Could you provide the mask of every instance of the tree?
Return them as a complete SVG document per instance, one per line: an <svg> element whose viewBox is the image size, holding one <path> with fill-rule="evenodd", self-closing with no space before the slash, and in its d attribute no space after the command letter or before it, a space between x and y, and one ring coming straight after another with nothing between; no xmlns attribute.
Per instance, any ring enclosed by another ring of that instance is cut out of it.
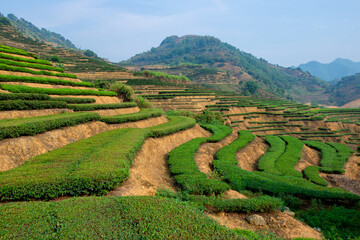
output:
<svg viewBox="0 0 360 240"><path fill-rule="evenodd" d="M245 83L245 87L244 90L249 92L251 94L257 93L256 92L258 88L258 84L256 82L252 81L248 81Z"/></svg>

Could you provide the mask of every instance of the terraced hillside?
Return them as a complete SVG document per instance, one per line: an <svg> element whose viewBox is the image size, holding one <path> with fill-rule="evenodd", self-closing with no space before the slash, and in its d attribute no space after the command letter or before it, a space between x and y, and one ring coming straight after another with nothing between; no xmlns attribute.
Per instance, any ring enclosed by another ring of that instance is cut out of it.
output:
<svg viewBox="0 0 360 240"><path fill-rule="evenodd" d="M227 96L184 87L145 85L136 85L136 90L143 96L156 101L156 96L172 99L182 96L184 102L199 99L197 111L208 109L191 118L169 112L165 114L160 108L140 108L135 101L126 102L114 92L96 88L92 83L80 81L75 75L66 73L54 67L50 63L22 50L0 44L0 61L3 66L0 75L0 206L0 239L74 238L89 239L109 238L129 239L277 239L269 231L285 239L301 237L320 239L323 234L292 217L289 211L281 211L295 199L305 208L311 199L353 207L360 199L358 190L360 158L354 152L357 146L359 129L357 109L322 109L281 100L257 99L240 96ZM350 211L347 236L352 237L359 233L356 226L358 215ZM259 226L249 223L248 217L255 213L263 217L267 225ZM224 126L213 112L218 112L225 118L229 126Z"/></svg>
<svg viewBox="0 0 360 240"><path fill-rule="evenodd" d="M94 72L103 72L118 72L118 75L124 76L125 69L115 66L104 60L92 58L85 56L83 52L72 49L61 47L55 47L49 44L36 42L30 39L19 32L15 30L13 26L0 23L0 43L12 47L21 49L25 49L29 52L34 53L43 59L51 60L55 64L63 67L66 71L74 73L86 73L91 74ZM127 78L133 74L128 74Z"/></svg>

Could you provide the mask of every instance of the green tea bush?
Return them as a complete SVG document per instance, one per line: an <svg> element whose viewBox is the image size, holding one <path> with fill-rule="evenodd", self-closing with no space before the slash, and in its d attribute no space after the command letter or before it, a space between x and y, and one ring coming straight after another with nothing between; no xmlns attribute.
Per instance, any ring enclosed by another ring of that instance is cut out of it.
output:
<svg viewBox="0 0 360 240"><path fill-rule="evenodd" d="M186 117L178 116L168 116L169 122L147 128L147 129L151 131L151 136L154 137L160 137L173 133L193 127L196 123L195 119Z"/></svg>
<svg viewBox="0 0 360 240"><path fill-rule="evenodd" d="M352 153L352 150L348 147L344 145L335 143L328 143L328 144L316 141L304 141L304 143L310 147L315 148L321 151L321 154L322 158L320 163L322 167L325 167L325 171L335 173L340 173L344 172L343 167L343 166L348 158ZM337 147L340 151L341 152L337 153L336 149L333 145Z"/></svg>
<svg viewBox="0 0 360 240"><path fill-rule="evenodd" d="M343 167L347 160L349 159L350 155L354 153L354 152L351 148L346 145L334 142L328 142L326 143L334 148L335 148L336 152L337 153L333 163L330 165L334 168L332 169L341 169L341 172L343 172Z"/></svg>
<svg viewBox="0 0 360 240"><path fill-rule="evenodd" d="M25 93L0 93L0 100L16 100L20 99L25 100L50 100L50 98L48 95L44 94Z"/></svg>
<svg viewBox="0 0 360 240"><path fill-rule="evenodd" d="M64 102L58 101L48 101L28 100L6 100L4 101L0 101L0 111L15 110L21 110L42 109L63 108L64 108L68 105Z"/></svg>
<svg viewBox="0 0 360 240"><path fill-rule="evenodd" d="M265 140L269 143L270 147L270 148L266 153L266 154L259 159L258 168L260 170L275 174L282 175L282 173L278 171L275 167L275 163L280 156L284 153L285 149L285 143L280 137L268 135L266 137L265 135Z"/></svg>
<svg viewBox="0 0 360 240"><path fill-rule="evenodd" d="M207 195L214 194L219 194L224 192L230 188L226 183L216 179L208 179L206 174L200 172L198 168L194 159L194 155L202 143L206 142L207 138L196 138L181 145L170 152L169 155L168 161L171 174L174 175L175 180L184 191L193 194L203 194Z"/></svg>
<svg viewBox="0 0 360 240"><path fill-rule="evenodd" d="M42 77L21 76L12 75L0 75L0 82L24 82L33 83L48 84L57 85L76 86L89 87L93 87L95 86L91 83L85 82L76 82L68 80L50 78Z"/></svg>
<svg viewBox="0 0 360 240"><path fill-rule="evenodd" d="M140 112L127 114L123 114L111 116L101 117L100 120L108 124L117 124L126 122L130 122L137 121L150 118L155 117L161 116L163 113L162 109L150 108L152 109L141 109Z"/></svg>
<svg viewBox="0 0 360 240"><path fill-rule="evenodd" d="M80 89L60 88L56 89L50 88L41 88L24 86L16 85L0 84L0 88L14 93L37 93L41 94L60 95L84 95L105 96L116 96L115 92L108 91L104 91L86 90Z"/></svg>
<svg viewBox="0 0 360 240"><path fill-rule="evenodd" d="M6 53L10 53L13 54L27 56L32 57L36 59L38 58L35 54L31 53L29 53L21 49L14 48L3 45L0 44L0 52Z"/></svg>
<svg viewBox="0 0 360 240"><path fill-rule="evenodd" d="M131 197L99 197L73 198L55 202L38 202L5 204L0 206L0 225L5 226L0 233L0 239L17 239L21 240L36 239L216 239L220 240L237 239L242 239L250 233L237 233L219 224L214 220L192 207L189 203L160 197L144 196Z"/></svg>
<svg viewBox="0 0 360 240"><path fill-rule="evenodd" d="M43 65L52 66L52 65L49 61L40 59L32 59L19 57L6 54L4 54L0 52L0 58L3 59L7 59L20 62L25 62L39 64Z"/></svg>
<svg viewBox="0 0 360 240"><path fill-rule="evenodd" d="M360 196L349 193L345 190L340 188L329 188L312 184L312 183L302 178L290 176L280 176L264 172L251 172L244 170L237 166L236 153L238 149L240 149L248 143L252 141L253 135L247 131L240 131L239 138L229 145L219 150L216 154L216 158L213 162L215 169L222 175L224 180L230 184L231 188L237 191L241 191L247 189L254 191L260 191L274 195L284 193L297 196L304 198L332 199L335 200L347 200L352 202L356 202L360 200Z"/></svg>
<svg viewBox="0 0 360 240"><path fill-rule="evenodd" d="M125 102L121 103L105 104L69 104L68 103L67 108L71 109L75 111L91 111L105 109L115 109L126 108L135 107L138 105L134 102Z"/></svg>
<svg viewBox="0 0 360 240"><path fill-rule="evenodd" d="M50 100L53 101L59 101L66 102L68 104L79 104L92 103L96 102L96 100L92 98L80 98L64 97L51 97Z"/></svg>
<svg viewBox="0 0 360 240"><path fill-rule="evenodd" d="M117 129L101 133L92 137L69 144L61 148L35 157L29 160L24 164L14 169L0 174L0 199L4 201L25 200L34 198L37 199L47 199L67 195L77 196L80 195L105 194L107 191L116 187L128 177L131 164L137 150L140 149L148 134L147 130L141 129Z"/></svg>
<svg viewBox="0 0 360 240"><path fill-rule="evenodd" d="M312 182L319 185L327 187L329 184L325 179L319 176L319 172L321 169L321 167L317 166L309 166L305 168L304 173L305 177L311 181Z"/></svg>
<svg viewBox="0 0 360 240"><path fill-rule="evenodd" d="M43 75L53 76L62 77L73 78L77 78L75 75L67 73L56 73L50 72L43 70L37 71L22 67L15 67L0 63L0 70L10 71L19 72L23 72L32 74Z"/></svg>
<svg viewBox="0 0 360 240"><path fill-rule="evenodd" d="M51 66L40 64L24 62L21 62L9 60L3 59L0 56L0 63L3 64L15 66L24 67L33 68L43 70L53 71L62 72L63 74L64 70L61 68L55 68Z"/></svg>
<svg viewBox="0 0 360 240"><path fill-rule="evenodd" d="M64 113L62 114L57 114L45 116L13 119L0 120L0 139L9 138L15 138L20 136L29 135L33 135L60 128L62 127L71 126L99 119L101 117L96 113Z"/></svg>
<svg viewBox="0 0 360 240"><path fill-rule="evenodd" d="M294 137L290 136L283 136L281 137L286 143L286 147L285 151L275 162L275 166L278 171L286 175L291 176L298 177L302 178L302 174L294 169L295 164L300 160L301 156L301 152L304 144L298 139Z"/></svg>

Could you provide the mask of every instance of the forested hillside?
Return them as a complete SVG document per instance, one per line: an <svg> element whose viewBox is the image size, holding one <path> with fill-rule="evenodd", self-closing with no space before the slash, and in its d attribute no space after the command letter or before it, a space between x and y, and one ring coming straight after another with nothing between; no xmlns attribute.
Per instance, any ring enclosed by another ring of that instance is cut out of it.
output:
<svg viewBox="0 0 360 240"><path fill-rule="evenodd" d="M195 81L200 83L213 85L219 88L219 85L228 85L227 90L230 89L234 91L251 94L267 95L264 91L274 96L302 101L306 101L316 99L324 90L328 88L329 84L299 69L286 68L271 64L264 59L259 59L248 53L244 52L229 44L225 43L214 37L208 36L202 36L188 35L183 37L171 36L163 40L159 47L137 55L121 63L141 66L148 65L165 65L172 66L164 71L170 71L175 69ZM223 78L213 77L204 77L204 75L214 74L214 71L223 75ZM216 78L215 83L210 80ZM197 64L201 64L200 68ZM199 73L203 70L203 74Z"/></svg>

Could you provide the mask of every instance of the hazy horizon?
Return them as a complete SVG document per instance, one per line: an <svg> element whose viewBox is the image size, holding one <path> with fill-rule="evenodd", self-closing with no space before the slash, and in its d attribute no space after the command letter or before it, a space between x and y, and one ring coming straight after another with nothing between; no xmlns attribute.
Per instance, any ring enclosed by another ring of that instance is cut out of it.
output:
<svg viewBox="0 0 360 240"><path fill-rule="evenodd" d="M44 28L62 35L71 41L78 47L92 50L100 56L115 62L127 59L137 54L158 46L165 37L172 35L182 36L191 34L213 36L259 58L263 58L272 63L287 67L294 66L311 61L317 61L323 63L329 63L338 58L345 58L356 62L360 62L360 25L360 16L357 12L360 7L360 2L354 0L344 1L277 0L273 1L259 0L248 1L222 0L165 1L161 0L146 1L142 0L126 1L107 0L103 1L94 0L50 1L36 0L30 1L16 0L3 2L0 11L5 15L12 13L19 18L23 18L40 28Z"/></svg>

